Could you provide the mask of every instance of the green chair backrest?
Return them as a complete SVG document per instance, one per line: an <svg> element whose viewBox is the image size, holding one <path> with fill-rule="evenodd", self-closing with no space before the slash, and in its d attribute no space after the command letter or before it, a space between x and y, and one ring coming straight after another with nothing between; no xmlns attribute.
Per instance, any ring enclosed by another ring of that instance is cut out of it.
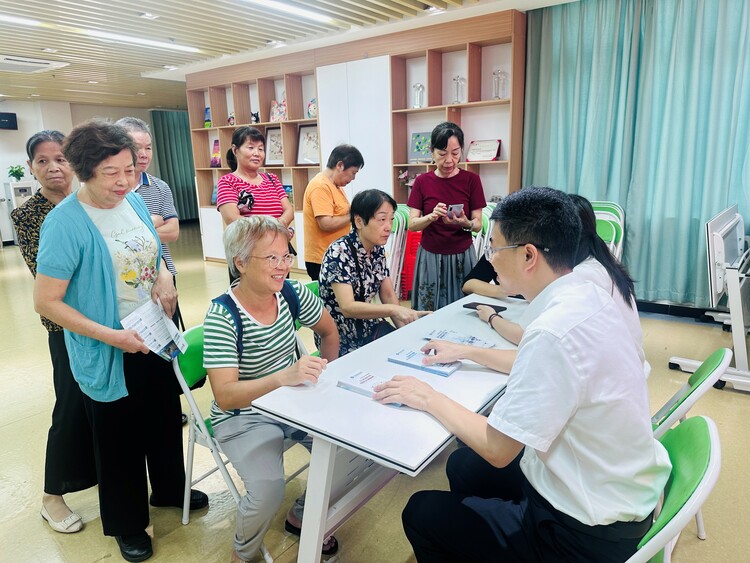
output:
<svg viewBox="0 0 750 563"><path fill-rule="evenodd" d="M652 419L652 425L654 429L660 426L676 409L680 407L701 384L719 369L721 365L725 362L726 355L730 353L728 349L722 348L712 353L698 368L689 378L681 394L679 393L672 397L658 412Z"/></svg>
<svg viewBox="0 0 750 563"><path fill-rule="evenodd" d="M702 417L692 417L666 432L660 440L668 453L673 467L665 488L663 503L661 511L651 527L638 546L639 549L669 523L684 505L695 491L706 473L711 455L711 442L710 433L707 421Z"/></svg>
<svg viewBox="0 0 750 563"><path fill-rule="evenodd" d="M602 211L611 213L617 217L620 221L620 222L624 221L624 209L617 203L610 201L590 201L591 205L595 212Z"/></svg>
<svg viewBox="0 0 750 563"><path fill-rule="evenodd" d="M615 242L616 236L616 232L615 228L614 223L608 220L598 219L596 221L596 230L598 235L605 243L609 244Z"/></svg>
<svg viewBox="0 0 750 563"><path fill-rule="evenodd" d="M312 281L305 284L307 288L308 289L315 295L319 298L319 282L317 281Z"/></svg>
<svg viewBox="0 0 750 563"><path fill-rule="evenodd" d="M189 388L206 376L206 371L203 365L203 358L204 334L203 325L199 325L186 331L183 335L188 345L186 351L178 356L177 359L180 369Z"/></svg>

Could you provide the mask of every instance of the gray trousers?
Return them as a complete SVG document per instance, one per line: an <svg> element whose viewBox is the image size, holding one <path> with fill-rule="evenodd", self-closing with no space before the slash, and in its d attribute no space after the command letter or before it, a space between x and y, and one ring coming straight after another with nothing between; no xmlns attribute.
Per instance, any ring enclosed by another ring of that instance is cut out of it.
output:
<svg viewBox="0 0 750 563"><path fill-rule="evenodd" d="M242 479L247 493L241 498L237 511L234 547L240 557L249 561L258 552L272 519L281 506L285 491L285 479L283 463L284 438L299 442L310 451L313 439L303 432L259 414L239 414L214 426L214 433L224 452ZM304 493L295 503L292 509L295 517L302 519L304 504Z"/></svg>

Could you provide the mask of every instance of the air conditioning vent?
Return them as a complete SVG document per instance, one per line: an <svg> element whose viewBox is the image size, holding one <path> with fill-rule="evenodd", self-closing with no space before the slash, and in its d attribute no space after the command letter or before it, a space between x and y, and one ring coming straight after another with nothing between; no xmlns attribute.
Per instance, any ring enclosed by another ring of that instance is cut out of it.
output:
<svg viewBox="0 0 750 563"><path fill-rule="evenodd" d="M0 72L31 73L43 72L61 68L69 65L69 63L63 62L8 55L0 55Z"/></svg>

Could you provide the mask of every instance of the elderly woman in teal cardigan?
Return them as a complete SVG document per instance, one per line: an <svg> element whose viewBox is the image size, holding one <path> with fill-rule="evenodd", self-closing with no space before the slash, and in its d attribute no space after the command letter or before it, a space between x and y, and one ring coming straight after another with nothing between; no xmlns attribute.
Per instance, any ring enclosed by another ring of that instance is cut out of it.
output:
<svg viewBox="0 0 750 563"><path fill-rule="evenodd" d="M159 300L171 316L177 299L170 272L162 265L161 246L143 199L131 191L135 185L133 141L123 128L96 119L75 128L66 139L63 152L84 187L64 199L46 218L41 231L34 296L36 311L63 327L73 375L84 394L84 406L93 430L103 534L115 536L124 560L141 562L153 555L151 540L145 531L149 523L149 505L181 507L185 481L179 401L170 364L150 351L136 332L122 328L121 319L149 300ZM190 508L201 508L208 504L207 495L193 490ZM148 498L147 474L153 494Z"/></svg>

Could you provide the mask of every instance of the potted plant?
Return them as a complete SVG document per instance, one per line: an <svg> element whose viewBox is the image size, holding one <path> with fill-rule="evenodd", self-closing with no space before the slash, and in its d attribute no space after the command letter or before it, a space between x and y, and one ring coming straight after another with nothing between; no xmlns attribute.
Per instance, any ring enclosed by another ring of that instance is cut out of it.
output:
<svg viewBox="0 0 750 563"><path fill-rule="evenodd" d="M8 170L8 176L13 178L17 181L19 181L24 177L25 173L24 169L22 165L11 165Z"/></svg>

